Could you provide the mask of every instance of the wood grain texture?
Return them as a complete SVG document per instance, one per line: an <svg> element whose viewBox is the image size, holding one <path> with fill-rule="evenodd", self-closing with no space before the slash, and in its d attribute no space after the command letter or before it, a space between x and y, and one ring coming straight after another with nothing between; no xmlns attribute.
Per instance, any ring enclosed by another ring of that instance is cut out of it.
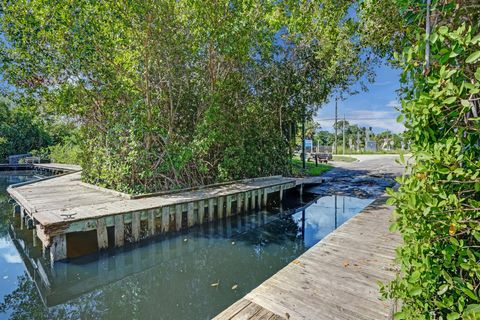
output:
<svg viewBox="0 0 480 320"><path fill-rule="evenodd" d="M392 319L394 307L393 301L382 300L379 291L378 281L387 282L394 278L397 272L397 267L394 261L395 249L402 242L399 235L388 232L393 208L385 205L386 197L382 196L360 213L346 222L340 227L240 300L214 318L218 320L233 319L297 319L366 319Z"/></svg>

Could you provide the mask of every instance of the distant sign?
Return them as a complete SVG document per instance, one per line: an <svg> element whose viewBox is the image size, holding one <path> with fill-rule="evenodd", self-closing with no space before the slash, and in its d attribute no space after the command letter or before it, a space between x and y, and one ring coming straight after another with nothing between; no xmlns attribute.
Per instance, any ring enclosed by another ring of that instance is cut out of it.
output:
<svg viewBox="0 0 480 320"><path fill-rule="evenodd" d="M305 144L305 148L309 148L311 149L313 145L313 144L312 140L306 139L304 140Z"/></svg>

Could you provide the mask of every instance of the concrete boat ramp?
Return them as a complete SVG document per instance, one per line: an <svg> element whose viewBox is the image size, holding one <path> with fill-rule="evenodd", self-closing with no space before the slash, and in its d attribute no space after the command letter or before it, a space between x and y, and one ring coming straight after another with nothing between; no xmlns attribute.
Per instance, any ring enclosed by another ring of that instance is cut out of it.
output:
<svg viewBox="0 0 480 320"><path fill-rule="evenodd" d="M279 176L251 179L207 186L197 189L187 189L174 192L139 195L129 195L81 182L81 172L73 171L78 168L69 166L63 168L64 174L35 181L10 186L7 190L16 203L14 211L19 213L26 226L33 229L35 234L41 241L44 249L49 251L51 262L88 253L85 249L80 251L75 243L82 242L82 236L96 238L96 251L113 246L122 246L127 242L134 242L162 233L173 232L242 212L267 206L267 201L282 201L284 191L296 187L296 180ZM60 164L42 168L58 171L62 169ZM76 251L70 250L70 246L77 247Z"/></svg>

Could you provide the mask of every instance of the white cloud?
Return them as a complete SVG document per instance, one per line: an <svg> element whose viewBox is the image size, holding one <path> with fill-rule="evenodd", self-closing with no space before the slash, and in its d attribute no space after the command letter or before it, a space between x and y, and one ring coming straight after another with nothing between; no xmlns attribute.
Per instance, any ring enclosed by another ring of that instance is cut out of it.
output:
<svg viewBox="0 0 480 320"><path fill-rule="evenodd" d="M386 106L390 108L396 109L400 107L401 105L399 101L397 100L390 100L387 104Z"/></svg>
<svg viewBox="0 0 480 320"><path fill-rule="evenodd" d="M372 127L376 132L389 130L395 133L402 133L405 129L403 124L396 121L399 112L395 109L401 105L397 100L391 100L380 110L359 109L351 110L345 114L346 120L351 124L356 124L361 127ZM334 118L323 118L317 116L315 120L320 124L323 130L333 131ZM343 114L339 115L339 119L343 119Z"/></svg>

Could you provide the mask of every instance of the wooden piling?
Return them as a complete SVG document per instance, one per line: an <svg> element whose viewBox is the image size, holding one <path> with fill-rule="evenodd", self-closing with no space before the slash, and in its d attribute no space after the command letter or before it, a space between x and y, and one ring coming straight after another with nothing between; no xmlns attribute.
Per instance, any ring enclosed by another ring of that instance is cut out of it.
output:
<svg viewBox="0 0 480 320"><path fill-rule="evenodd" d="M261 203L262 191L261 189L257 189L256 193L257 195L257 209L260 210L261 208Z"/></svg>
<svg viewBox="0 0 480 320"><path fill-rule="evenodd" d="M175 213L176 229L177 231L181 230L182 226L182 214L183 216L182 204L177 204L175 207Z"/></svg>
<svg viewBox="0 0 480 320"><path fill-rule="evenodd" d="M200 224L202 224L204 223L205 213L205 205L204 200L200 200L199 202L198 200L198 220Z"/></svg>
<svg viewBox="0 0 480 320"><path fill-rule="evenodd" d="M155 228L155 210L149 210L147 213L148 230L148 234L150 237L154 235L156 231Z"/></svg>
<svg viewBox="0 0 480 320"><path fill-rule="evenodd" d="M240 214L242 210L241 211L242 207L242 203L243 193L239 193L235 196L237 196L237 212L235 213Z"/></svg>
<svg viewBox="0 0 480 320"><path fill-rule="evenodd" d="M214 200L215 200L214 198L210 198L209 200L208 198L208 221L210 222L214 220L214 207L215 209Z"/></svg>
<svg viewBox="0 0 480 320"><path fill-rule="evenodd" d="M217 198L217 214L218 218L223 218L224 216L224 198L225 197L221 196Z"/></svg>
<svg viewBox="0 0 480 320"><path fill-rule="evenodd" d="M98 249L100 250L108 248L108 236L105 218L101 218L97 219L97 237Z"/></svg>
<svg viewBox="0 0 480 320"><path fill-rule="evenodd" d="M194 202L189 202L187 206L187 223L188 227L191 227L196 224L196 221L194 211Z"/></svg>
<svg viewBox="0 0 480 320"><path fill-rule="evenodd" d="M119 247L124 245L125 231L124 220L124 216L122 215L118 215L114 217L114 225L115 243L115 247Z"/></svg>
<svg viewBox="0 0 480 320"><path fill-rule="evenodd" d="M132 215L131 230L132 228L132 238L134 242L135 242L139 241L140 237L140 230L141 226L140 219L140 212L133 212Z"/></svg>
<svg viewBox="0 0 480 320"><path fill-rule="evenodd" d="M265 209L267 207L268 191L268 190L266 187L265 189L263 189L262 205Z"/></svg>
<svg viewBox="0 0 480 320"><path fill-rule="evenodd" d="M279 192L279 198L280 202L283 201L283 190L284 192L283 187L283 185L280 185Z"/></svg>
<svg viewBox="0 0 480 320"><path fill-rule="evenodd" d="M50 249L50 259L52 263L59 260L66 259L67 257L67 251L66 234L59 234L61 235L53 236L52 239Z"/></svg>
<svg viewBox="0 0 480 320"><path fill-rule="evenodd" d="M229 194L226 198L226 216L228 217L232 215L232 196L230 195Z"/></svg>
<svg viewBox="0 0 480 320"><path fill-rule="evenodd" d="M162 206L161 223L161 232L164 233L168 232L169 230L169 207L167 206L163 207Z"/></svg>

